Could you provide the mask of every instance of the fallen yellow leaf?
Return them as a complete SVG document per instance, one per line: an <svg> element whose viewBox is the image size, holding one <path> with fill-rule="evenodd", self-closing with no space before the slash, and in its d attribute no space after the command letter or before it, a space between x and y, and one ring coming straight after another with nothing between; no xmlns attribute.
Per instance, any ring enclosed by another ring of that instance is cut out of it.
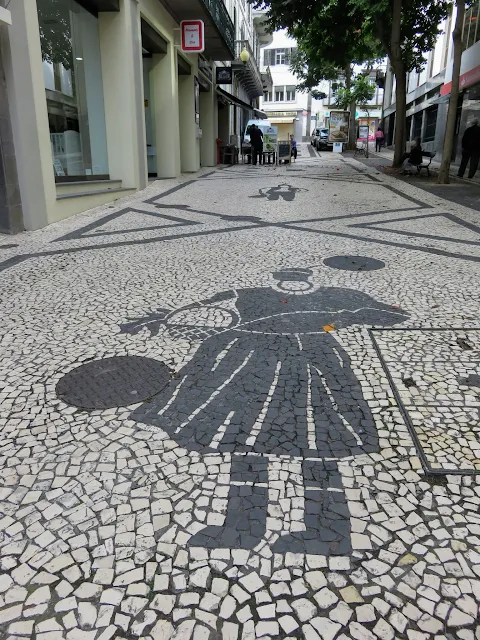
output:
<svg viewBox="0 0 480 640"><path fill-rule="evenodd" d="M335 326L334 323L331 323L323 326L323 330L327 332L330 332L335 330Z"/></svg>

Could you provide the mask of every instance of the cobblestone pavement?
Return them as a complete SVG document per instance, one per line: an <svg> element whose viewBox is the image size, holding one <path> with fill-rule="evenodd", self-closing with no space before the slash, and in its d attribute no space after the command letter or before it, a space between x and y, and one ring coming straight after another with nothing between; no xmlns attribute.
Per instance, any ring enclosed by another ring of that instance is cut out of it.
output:
<svg viewBox="0 0 480 640"><path fill-rule="evenodd" d="M478 213L385 175L355 160L330 154L312 158L303 144L297 164L281 168L238 166L211 171L182 181L157 181L140 194L23 236L0 239L2 313L0 359L0 637L20 640L143 638L156 640L288 638L355 640L479 640L480 568L480 324L479 320L480 232Z"/></svg>

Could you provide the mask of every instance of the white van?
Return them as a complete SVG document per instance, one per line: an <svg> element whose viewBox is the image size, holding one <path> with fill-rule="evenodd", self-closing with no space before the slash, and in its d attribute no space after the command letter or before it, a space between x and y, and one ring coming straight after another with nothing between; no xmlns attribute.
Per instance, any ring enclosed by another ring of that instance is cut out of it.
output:
<svg viewBox="0 0 480 640"><path fill-rule="evenodd" d="M265 134L267 129L271 127L271 122L267 119L252 119L247 122L244 137L244 146L250 145L250 128L253 123Z"/></svg>

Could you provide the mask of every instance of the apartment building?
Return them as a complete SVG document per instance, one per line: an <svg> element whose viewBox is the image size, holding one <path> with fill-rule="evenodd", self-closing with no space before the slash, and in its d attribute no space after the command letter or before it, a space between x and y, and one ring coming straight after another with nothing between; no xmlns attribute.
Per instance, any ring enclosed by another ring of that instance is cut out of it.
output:
<svg viewBox="0 0 480 640"><path fill-rule="evenodd" d="M315 114L322 102L314 100L308 92L302 92L298 90L298 79L290 70L291 58L297 49L296 41L290 37L283 29L274 33L272 42L264 48L261 57L261 69L264 73L270 70L272 87L265 91L260 103L271 124L278 127L279 139L288 139L289 134L294 134L297 141L306 140L315 126Z"/></svg>
<svg viewBox="0 0 480 640"><path fill-rule="evenodd" d="M145 187L151 179L174 177L216 164L218 143L229 144L232 134L239 135L246 120L258 110L258 98L268 86L268 74L262 77L258 63L261 46L270 42L261 13L255 16L247 0L14 0L9 5L11 24L0 25L0 83L4 90L0 99L0 230L6 232L36 229ZM205 26L205 51L201 54L183 53L180 46L180 21L202 19ZM217 69L225 70L217 84Z"/></svg>
<svg viewBox="0 0 480 640"><path fill-rule="evenodd" d="M425 66L421 73L412 72L407 76L407 143L420 136L424 150L437 152L436 160L441 160L452 77L453 59L452 31L456 17L456 7L451 16L440 25L441 31L436 43L434 50L425 55ZM480 117L480 28L478 24L480 17L480 1L476 0L466 11L463 28L463 50L460 75L460 96L456 118L454 149L452 161L459 164L461 156L461 140L464 132L474 117ZM393 73L389 67L386 77L383 117L387 145L393 145L394 137L396 107L395 102L395 83Z"/></svg>

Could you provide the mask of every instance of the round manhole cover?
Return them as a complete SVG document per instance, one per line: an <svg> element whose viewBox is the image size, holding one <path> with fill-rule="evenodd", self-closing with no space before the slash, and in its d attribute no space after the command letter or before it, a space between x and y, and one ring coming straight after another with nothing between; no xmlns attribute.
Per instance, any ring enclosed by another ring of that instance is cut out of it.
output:
<svg viewBox="0 0 480 640"><path fill-rule="evenodd" d="M379 260L363 256L358 256L346 255L344 256L335 256L327 258L323 261L326 266L342 270L361 271L379 270L385 267L385 263Z"/></svg>
<svg viewBox="0 0 480 640"><path fill-rule="evenodd" d="M132 356L120 356L90 361L79 366L63 376L57 384L56 391L59 398L68 404L86 409L103 409L126 406L143 401L159 392L167 385L171 378L170 371L165 364L156 360L144 357Z"/></svg>

